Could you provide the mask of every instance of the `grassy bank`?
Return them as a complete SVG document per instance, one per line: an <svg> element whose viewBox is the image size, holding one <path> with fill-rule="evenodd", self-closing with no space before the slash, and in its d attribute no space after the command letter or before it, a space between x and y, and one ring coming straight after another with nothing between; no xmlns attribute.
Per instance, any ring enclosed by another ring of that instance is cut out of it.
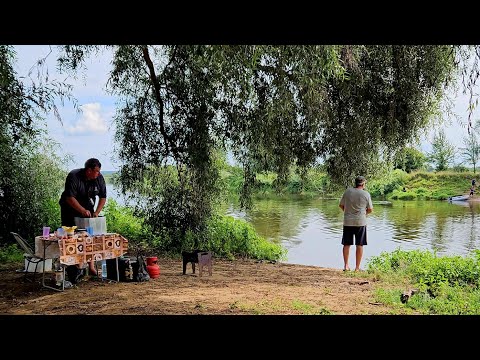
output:
<svg viewBox="0 0 480 360"><path fill-rule="evenodd" d="M405 182L394 189L391 193L387 194L387 199L410 200L444 200L451 196L462 194L469 194L471 183L471 179L477 177L478 179L478 174L469 173L469 172L461 173L446 171L437 173L423 172L419 172L408 174L405 178ZM406 191L402 190L404 186Z"/></svg>
<svg viewBox="0 0 480 360"><path fill-rule="evenodd" d="M444 200L451 196L469 193L472 178L480 178L478 174L471 172L454 172L450 171L438 172L414 172L409 174L401 170L395 170L380 178L369 178L367 184L367 189L374 199L391 200ZM254 186L254 197L261 198L267 198L273 196L294 194L308 197L339 198L345 188L332 183L328 175L316 167L308 171L305 181L293 170L286 186L277 190L274 185L276 174L272 173L257 174ZM243 175L240 168L230 167L222 171L222 176L228 191L232 194L238 194L242 185Z"/></svg>
<svg viewBox="0 0 480 360"><path fill-rule="evenodd" d="M425 314L458 315L480 315L480 250L475 250L471 255L463 257L459 256L449 256L437 257L433 252L416 250L410 251L396 250L390 253L384 253L377 257L372 257L367 265L368 273L373 274L387 286L376 290L376 300L395 309L408 309ZM401 300L402 294L407 290L414 290L411 296L403 302ZM391 289L388 284L392 285Z"/></svg>

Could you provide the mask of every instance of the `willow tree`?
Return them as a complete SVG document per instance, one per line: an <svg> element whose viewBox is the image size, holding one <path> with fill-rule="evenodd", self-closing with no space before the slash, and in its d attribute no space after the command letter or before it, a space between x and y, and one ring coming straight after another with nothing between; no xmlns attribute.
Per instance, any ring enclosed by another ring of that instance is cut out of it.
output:
<svg viewBox="0 0 480 360"><path fill-rule="evenodd" d="M44 59L39 59L37 63L32 65L32 71L36 70L35 74L29 74L33 83L27 83L14 70L16 54L12 46L0 45L0 242L12 242L11 231L18 232L31 239L45 224L58 225L53 222L56 213L59 221L58 192L63 183L59 166L60 160L54 153L54 147L44 143L41 127L45 114L51 111L58 115L55 103L56 100L69 98L71 89L67 84L48 80L48 75L44 66Z"/></svg>
<svg viewBox="0 0 480 360"><path fill-rule="evenodd" d="M420 131L428 128L437 112L445 90L458 73L460 46L266 46L246 45L238 46L170 45L166 46L125 45L114 47L113 67L109 83L110 90L119 97L116 121L121 187L141 197L139 205L155 229L181 229L179 236L183 240L189 230L201 230L204 220L209 216L218 193L217 149L230 150L244 169L244 180L241 197L247 207L256 173L269 170L277 173L276 185L280 187L287 181L291 165L296 165L302 174L313 164L323 162L334 183L345 185L356 174L372 176L386 158L416 139ZM62 64L75 69L93 48L85 46L66 46Z"/></svg>

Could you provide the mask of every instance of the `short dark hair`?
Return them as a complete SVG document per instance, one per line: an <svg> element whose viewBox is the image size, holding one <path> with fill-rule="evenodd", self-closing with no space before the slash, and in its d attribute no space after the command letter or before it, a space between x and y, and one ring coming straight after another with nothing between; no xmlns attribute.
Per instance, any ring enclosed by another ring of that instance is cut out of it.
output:
<svg viewBox="0 0 480 360"><path fill-rule="evenodd" d="M94 169L98 166L100 168L101 168L101 164L99 160L95 158L89 158L85 163L85 169L90 168L90 169Z"/></svg>
<svg viewBox="0 0 480 360"><path fill-rule="evenodd" d="M355 186L357 187L361 185L366 181L365 177L361 176L357 176L355 179Z"/></svg>

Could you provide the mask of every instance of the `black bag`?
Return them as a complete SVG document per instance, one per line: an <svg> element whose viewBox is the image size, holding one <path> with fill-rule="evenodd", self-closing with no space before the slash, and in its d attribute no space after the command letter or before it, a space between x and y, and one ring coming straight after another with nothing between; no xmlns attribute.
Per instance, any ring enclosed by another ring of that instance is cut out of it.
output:
<svg viewBox="0 0 480 360"><path fill-rule="evenodd" d="M84 271L83 269L79 269L76 265L68 265L65 270L67 275L67 279L73 284L77 284L81 279L84 275Z"/></svg>
<svg viewBox="0 0 480 360"><path fill-rule="evenodd" d="M136 264L137 270L136 272L134 267L133 269L134 281L138 282L142 282L149 281L150 277L148 273L147 268L146 262L143 256L139 255L141 256L137 256L137 260Z"/></svg>
<svg viewBox="0 0 480 360"><path fill-rule="evenodd" d="M119 281L124 282L128 282L133 281L133 270L130 258L124 257L119 257L118 260L119 277ZM116 259L106 259L107 271L107 278L111 280L117 280Z"/></svg>

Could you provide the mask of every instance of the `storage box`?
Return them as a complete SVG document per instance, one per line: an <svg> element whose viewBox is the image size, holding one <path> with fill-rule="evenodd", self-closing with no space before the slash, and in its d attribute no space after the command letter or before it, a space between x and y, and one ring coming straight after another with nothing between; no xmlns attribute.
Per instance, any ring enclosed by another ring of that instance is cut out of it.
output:
<svg viewBox="0 0 480 360"><path fill-rule="evenodd" d="M31 262L29 263L25 258L25 271L28 272L35 272L35 266L37 266L36 269L37 272L43 272L43 267L45 263L45 271L52 271L52 259L47 259L44 261L39 261L38 264Z"/></svg>
<svg viewBox="0 0 480 360"><path fill-rule="evenodd" d="M98 235L107 234L106 219L103 215L98 217L94 218L87 218L75 217L74 219L75 225L79 228L85 229L90 226L93 227L93 233L94 235Z"/></svg>

